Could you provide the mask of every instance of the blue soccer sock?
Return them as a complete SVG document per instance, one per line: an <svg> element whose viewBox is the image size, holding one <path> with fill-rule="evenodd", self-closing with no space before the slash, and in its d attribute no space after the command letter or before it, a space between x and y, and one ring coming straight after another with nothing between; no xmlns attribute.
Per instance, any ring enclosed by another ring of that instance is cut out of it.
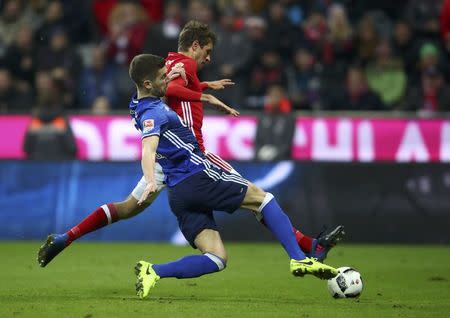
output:
<svg viewBox="0 0 450 318"><path fill-rule="evenodd" d="M210 253L206 253L202 255L194 255L186 256L176 261L168 263L162 264L157 264L153 265L153 268L159 277L163 278L166 277L189 278L198 277L207 274L223 270L226 265L225 261L219 257Z"/></svg>
<svg viewBox="0 0 450 318"><path fill-rule="evenodd" d="M301 260L305 258L305 255L297 243L295 235L292 229L293 227L288 216L283 211L272 194L267 193L265 198L258 211L263 214L262 215L267 228L272 232L279 242L280 242L291 259Z"/></svg>

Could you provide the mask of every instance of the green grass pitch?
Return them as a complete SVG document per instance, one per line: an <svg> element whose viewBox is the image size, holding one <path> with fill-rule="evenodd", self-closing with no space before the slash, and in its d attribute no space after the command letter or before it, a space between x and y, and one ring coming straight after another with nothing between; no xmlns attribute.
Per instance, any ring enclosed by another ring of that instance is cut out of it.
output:
<svg viewBox="0 0 450 318"><path fill-rule="evenodd" d="M228 268L223 272L187 280L168 279L159 281L149 298L140 301L135 295L133 267L136 261L143 259L159 262L169 261L194 252L190 247L177 247L164 244L129 243L75 243L45 268L40 268L36 262L36 252L41 242L0 242L0 317L79 317L86 318L109 317L329 317L450 317L450 247L438 246L340 245L329 254L328 263L335 266L355 266L362 274L366 286L360 299L333 299L328 293L325 282L312 277L297 278L290 275L288 260L281 248L275 244L227 244L229 259Z"/></svg>

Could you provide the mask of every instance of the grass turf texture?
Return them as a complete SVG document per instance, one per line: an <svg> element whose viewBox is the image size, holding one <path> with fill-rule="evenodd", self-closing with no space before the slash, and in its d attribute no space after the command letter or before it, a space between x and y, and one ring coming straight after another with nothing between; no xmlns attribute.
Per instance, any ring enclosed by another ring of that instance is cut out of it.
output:
<svg viewBox="0 0 450 318"><path fill-rule="evenodd" d="M166 279L159 281L148 299L140 300L135 296L133 267L136 261L144 259L154 262L165 262L194 252L188 247L176 247L163 244L123 243L75 243L45 268L40 268L36 261L36 255L40 242L0 242L0 317L173 317L365 317L450 317L450 247L440 246L421 246L341 245L331 252L328 259L330 266L353 266L361 272L364 280L365 288L360 298L335 300L328 293L325 282L312 277L296 278L289 273L289 262L281 248L275 244L227 244L230 262L227 269L223 272L189 280Z"/></svg>

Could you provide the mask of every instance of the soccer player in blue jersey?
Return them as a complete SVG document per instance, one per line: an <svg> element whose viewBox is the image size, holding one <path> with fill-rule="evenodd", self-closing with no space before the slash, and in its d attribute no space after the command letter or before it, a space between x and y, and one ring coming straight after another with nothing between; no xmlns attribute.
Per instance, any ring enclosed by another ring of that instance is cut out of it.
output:
<svg viewBox="0 0 450 318"><path fill-rule="evenodd" d="M137 88L137 95L130 107L135 120L135 125L142 133L142 169L147 184L137 204L143 204L157 189L157 183L155 179L155 160L162 168L168 189L169 203L178 220L179 226L185 237L192 246L199 249L202 254L186 256L176 261L162 264L153 264L140 260L135 267L137 277L136 290L139 297L144 298L160 279L169 277L184 278L192 278L223 270L227 262L227 255L213 216L213 210L223 211L231 213L240 208L246 209L262 216L268 228L282 245L290 259L290 271L295 276L313 275L322 279L328 279L337 275L337 270L312 258L307 258L298 245L289 218L280 207L273 195L264 191L240 176L226 172L207 161L199 146L195 137L184 122L166 105L161 100L167 87L166 66L163 58L148 54L137 55L132 61L129 73Z"/></svg>

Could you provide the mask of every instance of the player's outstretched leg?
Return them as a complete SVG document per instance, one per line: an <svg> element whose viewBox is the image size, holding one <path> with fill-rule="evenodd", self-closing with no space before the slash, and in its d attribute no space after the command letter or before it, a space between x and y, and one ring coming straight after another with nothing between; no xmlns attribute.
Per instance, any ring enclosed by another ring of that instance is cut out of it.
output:
<svg viewBox="0 0 450 318"><path fill-rule="evenodd" d="M131 195L125 200L120 202L107 204L103 205L95 210L78 224L63 234L50 234L47 238L46 242L39 248L37 260L40 266L44 267L56 257L60 253L75 240L91 232L95 231L120 220L129 218L141 212L147 207L148 207L157 195L156 193L151 201L145 203L141 206L137 205L137 199Z"/></svg>
<svg viewBox="0 0 450 318"><path fill-rule="evenodd" d="M309 253L305 253L309 257L316 258L319 262L323 262L327 256L328 253L337 243L341 241L345 235L344 226L340 225L335 228L335 229L328 233L324 232L324 231L318 235L316 239L313 239L311 248Z"/></svg>
<svg viewBox="0 0 450 318"><path fill-rule="evenodd" d="M114 204L105 204L95 210L78 224L63 234L51 234L47 237L47 241L40 247L38 254L38 262L41 267L45 267L50 261L60 253L75 240L85 235L86 234L99 229L107 225L115 222L119 219L117 209Z"/></svg>
<svg viewBox="0 0 450 318"><path fill-rule="evenodd" d="M272 194L265 192L249 182L248 190L241 207L260 213L267 227L282 245L289 256L291 260L290 267L291 273L295 276L302 276L306 274L311 274L322 279L328 279L337 275L337 270L330 266L321 263L311 258L307 258L299 246L295 237L289 217L283 211Z"/></svg>
<svg viewBox="0 0 450 318"><path fill-rule="evenodd" d="M182 279L199 277L208 274L221 271L226 268L226 253L218 232L211 229L204 229L196 236L193 242L190 237L188 239L192 246L199 247L197 248L205 254L199 255L192 255L186 256L176 261L162 264L154 264L144 261L139 261L135 267L135 273L137 277L136 284L136 288L137 296L142 299L148 296L151 289L155 286L157 281L163 278L175 278Z"/></svg>
<svg viewBox="0 0 450 318"><path fill-rule="evenodd" d="M173 262L162 264L154 264L144 261L139 261L135 267L135 273L137 277L136 288L137 296L142 299L148 296L150 289L154 287L157 281L163 278L169 278L171 277L181 279L198 277L223 270L225 267L225 261L217 256L209 253L201 255L190 255Z"/></svg>

